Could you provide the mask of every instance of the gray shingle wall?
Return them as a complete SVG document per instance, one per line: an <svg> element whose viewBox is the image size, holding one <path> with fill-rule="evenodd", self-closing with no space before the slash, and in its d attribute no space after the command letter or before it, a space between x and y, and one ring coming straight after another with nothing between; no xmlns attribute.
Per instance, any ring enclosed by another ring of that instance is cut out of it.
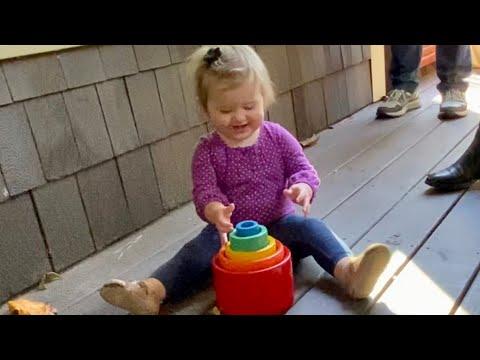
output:
<svg viewBox="0 0 480 360"><path fill-rule="evenodd" d="M168 45L170 56L171 62L174 63L178 63L184 61L194 50L200 46L198 45Z"/></svg>
<svg viewBox="0 0 480 360"><path fill-rule="evenodd" d="M350 110L348 98L347 85L345 72L337 72L327 76L323 79L325 103L328 124L330 125L344 118L350 114Z"/></svg>
<svg viewBox="0 0 480 360"><path fill-rule="evenodd" d="M139 71L132 45L106 45L99 47L100 54L102 61L105 74L107 78L116 78L137 73Z"/></svg>
<svg viewBox="0 0 480 360"><path fill-rule="evenodd" d="M134 49L139 69L142 71L152 69L163 67L169 65L171 62L170 57L169 50L167 45L134 45Z"/></svg>
<svg viewBox="0 0 480 360"><path fill-rule="evenodd" d="M190 160L199 136L212 129L198 110L193 89L186 76L185 59L199 45L102 45L77 48L58 52L0 61L0 227L3 235L0 245L0 302L37 282L43 272L52 270L48 258L47 244L55 270L61 270L123 237L191 199ZM278 91L277 101L266 114L270 119L281 124L301 140L348 116L372 101L369 64L370 50L368 45L256 45L255 49L264 60Z"/></svg>
<svg viewBox="0 0 480 360"><path fill-rule="evenodd" d="M293 90L293 100L298 137L302 138L306 138L324 129L327 125L326 111L324 102L323 87L323 80L316 80Z"/></svg>
<svg viewBox="0 0 480 360"><path fill-rule="evenodd" d="M138 148L140 144L126 90L124 79L114 79L98 84L97 89L103 113L115 155L120 155L128 151Z"/></svg>
<svg viewBox="0 0 480 360"><path fill-rule="evenodd" d="M153 71L146 71L132 76L126 77L126 82L129 96L139 137L142 144L148 144L166 137L167 135L167 130L161 102L155 75Z"/></svg>
<svg viewBox="0 0 480 360"><path fill-rule="evenodd" d="M1 231L0 252L0 303L4 302L10 297L30 286L38 282L45 273L52 270L48 260L48 256L41 233L30 195L24 194L0 204L0 227Z"/></svg>
<svg viewBox="0 0 480 360"><path fill-rule="evenodd" d="M80 155L81 163L83 168L89 167L113 157L112 146L96 89L94 85L79 88L65 92L64 95L66 106L71 122L74 136Z"/></svg>
<svg viewBox="0 0 480 360"><path fill-rule="evenodd" d="M280 93L290 90L290 86L291 82L287 52L287 47L284 45L257 45L256 50L264 62L268 69L271 77L276 87L277 92Z"/></svg>
<svg viewBox="0 0 480 360"><path fill-rule="evenodd" d="M86 257L95 251L86 216L81 200L75 176L71 176L61 180L52 182L33 191L33 197L38 210L38 213L52 257L53 264L56 271L60 271Z"/></svg>
<svg viewBox="0 0 480 360"><path fill-rule="evenodd" d="M189 127L187 112L184 98L183 89L181 84L180 65L173 65L168 67L162 68L155 71L155 75L157 80L157 84L163 109L166 126L168 135L172 135L179 132L187 130Z"/></svg>
<svg viewBox="0 0 480 360"><path fill-rule="evenodd" d="M9 197L9 192L7 188L2 174L0 170L0 203L7 200Z"/></svg>
<svg viewBox="0 0 480 360"><path fill-rule="evenodd" d="M290 91L285 93L278 96L276 101L269 110L269 121L277 122L287 129L292 134L295 136L297 135L295 116L294 112L292 95Z"/></svg>
<svg viewBox="0 0 480 360"><path fill-rule="evenodd" d="M344 68L346 68L360 63L364 60L363 59L362 45L341 45L341 49Z"/></svg>
<svg viewBox="0 0 480 360"><path fill-rule="evenodd" d="M156 174L158 181L162 198L167 209L172 209L182 204L191 200L191 195L192 185L190 164L196 144L201 135L205 134L207 130L205 125L201 125L184 132L173 136L159 142L151 146L152 156Z"/></svg>
<svg viewBox="0 0 480 360"><path fill-rule="evenodd" d="M142 148L126 154L118 158L118 163L121 177L124 187L127 201L135 226L139 228L158 218L163 215L166 211L163 205L154 169L151 155L148 147L142 147Z"/></svg>
<svg viewBox="0 0 480 360"><path fill-rule="evenodd" d="M37 150L27 118L23 103L15 103L4 107L0 107L0 165L8 190L11 195L16 195L36 187L45 184L45 180Z"/></svg>
<svg viewBox="0 0 480 360"><path fill-rule="evenodd" d="M81 169L80 156L74 137L70 121L65 104L64 100L61 94L54 94L36 98L25 102L25 106L42 164L45 175L48 180L58 179L76 172Z"/></svg>
<svg viewBox="0 0 480 360"><path fill-rule="evenodd" d="M116 161L112 159L101 164L80 172L77 175L81 196L83 200L95 243L98 249L103 248L118 239L134 230L131 215L127 206L126 197L122 185Z"/></svg>
<svg viewBox="0 0 480 360"><path fill-rule="evenodd" d="M8 87L5 76L4 75L2 67L0 65L0 106L3 105L8 104L12 102L12 99Z"/></svg>
<svg viewBox="0 0 480 360"><path fill-rule="evenodd" d="M82 47L70 51L66 51L59 54L58 58L61 64L67 82L68 88L72 88L92 84L106 79L106 77L98 49L95 47Z"/></svg>
<svg viewBox="0 0 480 360"><path fill-rule="evenodd" d="M3 63L3 67L8 85L14 101L22 100L60 91L66 89L67 85L58 57L52 54L29 57L15 60L8 60Z"/></svg>

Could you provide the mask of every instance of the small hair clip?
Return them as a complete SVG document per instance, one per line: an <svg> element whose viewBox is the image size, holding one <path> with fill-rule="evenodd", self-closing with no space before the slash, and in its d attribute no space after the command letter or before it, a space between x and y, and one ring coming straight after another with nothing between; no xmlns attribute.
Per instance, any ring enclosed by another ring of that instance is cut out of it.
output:
<svg viewBox="0 0 480 360"><path fill-rule="evenodd" d="M207 53L204 57L203 59L207 64L209 67L216 61L220 58L222 54L220 48L218 47L216 48L210 48Z"/></svg>

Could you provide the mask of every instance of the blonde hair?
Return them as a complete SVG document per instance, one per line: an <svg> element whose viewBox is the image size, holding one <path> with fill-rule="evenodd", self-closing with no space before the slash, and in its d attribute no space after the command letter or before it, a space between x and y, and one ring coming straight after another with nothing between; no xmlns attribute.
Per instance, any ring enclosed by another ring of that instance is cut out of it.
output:
<svg viewBox="0 0 480 360"><path fill-rule="evenodd" d="M213 80L223 80L228 84L229 88L233 88L241 84L246 80L258 81L260 85L265 109L267 109L275 100L274 87L267 69L264 63L255 51L249 45L217 45L215 46L203 46L199 48L188 58L187 65L187 73L190 84L194 85L196 96L200 106L205 110L207 109L208 95L209 87Z"/></svg>

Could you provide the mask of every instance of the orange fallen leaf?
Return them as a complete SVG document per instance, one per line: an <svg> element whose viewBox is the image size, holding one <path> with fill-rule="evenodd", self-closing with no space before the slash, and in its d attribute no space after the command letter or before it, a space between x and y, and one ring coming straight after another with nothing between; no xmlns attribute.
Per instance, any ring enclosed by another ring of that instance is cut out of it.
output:
<svg viewBox="0 0 480 360"><path fill-rule="evenodd" d="M54 307L49 304L41 302L32 301L25 299L20 299L16 300L8 301L9 312L13 315L56 315L57 311Z"/></svg>

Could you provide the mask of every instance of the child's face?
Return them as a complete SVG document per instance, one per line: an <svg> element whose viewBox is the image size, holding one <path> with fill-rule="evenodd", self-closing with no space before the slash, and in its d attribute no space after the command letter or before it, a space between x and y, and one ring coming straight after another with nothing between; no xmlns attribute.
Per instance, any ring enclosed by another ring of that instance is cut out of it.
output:
<svg viewBox="0 0 480 360"><path fill-rule="evenodd" d="M208 115L212 124L220 135L231 145L237 145L244 142L256 134L262 123L264 116L264 104L260 86L258 82L250 81L244 81L241 85L230 89L226 88L225 84L221 82L214 82L209 90L207 109Z"/></svg>

